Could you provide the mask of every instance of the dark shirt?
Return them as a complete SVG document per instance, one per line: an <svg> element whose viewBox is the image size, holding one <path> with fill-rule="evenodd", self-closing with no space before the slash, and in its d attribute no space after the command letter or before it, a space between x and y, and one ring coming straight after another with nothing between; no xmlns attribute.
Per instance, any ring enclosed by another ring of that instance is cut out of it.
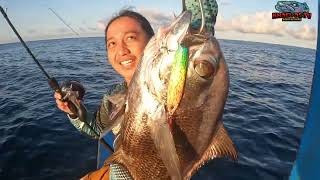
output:
<svg viewBox="0 0 320 180"><path fill-rule="evenodd" d="M79 120L79 118L73 119L69 117L71 122L80 132L89 136L93 138L98 138L93 131L93 130L100 136L105 134L105 131L112 130L116 137L119 135L120 127L120 123L123 118L123 114L117 114L120 115L116 118L113 118L118 111L124 106L125 102L125 97L127 92L127 88L126 83L120 83L122 84L117 84L111 87L103 97L100 105L97 111L93 113L88 112L86 121L89 123L92 128L90 128L84 123Z"/></svg>

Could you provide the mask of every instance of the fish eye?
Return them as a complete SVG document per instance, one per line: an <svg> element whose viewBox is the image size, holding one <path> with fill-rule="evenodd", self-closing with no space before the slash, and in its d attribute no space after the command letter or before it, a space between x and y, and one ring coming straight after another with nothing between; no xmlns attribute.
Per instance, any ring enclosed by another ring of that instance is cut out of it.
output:
<svg viewBox="0 0 320 180"><path fill-rule="evenodd" d="M199 76L203 78L208 79L212 77L215 73L216 69L215 69L214 65L206 60L196 60L194 63L194 69Z"/></svg>

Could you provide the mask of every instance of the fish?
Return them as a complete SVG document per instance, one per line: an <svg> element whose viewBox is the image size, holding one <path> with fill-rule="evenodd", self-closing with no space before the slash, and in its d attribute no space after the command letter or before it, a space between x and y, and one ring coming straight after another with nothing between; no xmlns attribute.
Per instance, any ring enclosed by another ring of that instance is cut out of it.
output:
<svg viewBox="0 0 320 180"><path fill-rule="evenodd" d="M165 32L160 31L150 40L145 49L143 57L140 61L129 85L125 102L124 117L120 123L121 129L119 137L119 146L113 154L105 161L105 165L110 167L110 176L116 179L120 177L127 179L190 179L195 172L211 159L219 157L229 157L234 160L238 157L236 148L223 125L222 118L225 103L228 95L229 83L228 69L218 42L211 33L203 34L194 34L190 32L191 17L192 13L185 10L176 20L167 27Z"/></svg>

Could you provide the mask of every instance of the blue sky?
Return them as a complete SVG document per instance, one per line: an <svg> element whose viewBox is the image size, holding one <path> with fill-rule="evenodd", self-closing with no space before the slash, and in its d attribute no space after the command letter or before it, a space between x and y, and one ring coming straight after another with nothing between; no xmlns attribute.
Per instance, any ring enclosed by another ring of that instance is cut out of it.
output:
<svg viewBox="0 0 320 180"><path fill-rule="evenodd" d="M61 16L66 22L69 25L83 37L103 36L103 29L109 18L121 8L131 6L146 16L151 22L155 29L167 23L172 19L173 15L181 12L181 0L155 0L151 1L143 0L50 0L0 0L0 5L7 9L8 15L24 39L28 41L31 40L50 39L70 37L77 37L74 33L55 16L49 9L50 7ZM298 2L307 2L312 14L312 20L304 19L300 22L283 22L280 20L271 20L271 13L277 11L273 8L277 2L276 0L217 0L219 5L219 14L216 26L216 37L219 39L231 39L282 44L312 48L316 48L316 39L318 12L317 1L307 0ZM0 21L0 43L16 42L19 41L1 16Z"/></svg>

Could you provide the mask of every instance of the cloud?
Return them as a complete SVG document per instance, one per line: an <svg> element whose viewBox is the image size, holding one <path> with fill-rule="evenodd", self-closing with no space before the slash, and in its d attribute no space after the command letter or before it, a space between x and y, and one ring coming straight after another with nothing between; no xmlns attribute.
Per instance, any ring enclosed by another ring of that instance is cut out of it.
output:
<svg viewBox="0 0 320 180"><path fill-rule="evenodd" d="M219 0L217 1L218 5L225 6L230 5L231 4L230 0Z"/></svg>
<svg viewBox="0 0 320 180"><path fill-rule="evenodd" d="M93 31L97 31L97 28L95 27L88 27L88 30Z"/></svg>
<svg viewBox="0 0 320 180"><path fill-rule="evenodd" d="M67 33L69 30L70 29L64 28L58 28L56 31L60 33Z"/></svg>
<svg viewBox="0 0 320 180"><path fill-rule="evenodd" d="M80 27L78 28L80 32L84 33L88 30L87 29L83 27Z"/></svg>
<svg viewBox="0 0 320 180"><path fill-rule="evenodd" d="M155 30L162 26L168 25L174 18L174 14L172 13L164 12L154 9L138 9L138 12L142 14L142 15L146 17L151 24L154 29Z"/></svg>
<svg viewBox="0 0 320 180"><path fill-rule="evenodd" d="M104 32L105 29L108 23L112 18L117 16L118 14L118 12L111 15L112 16L106 17L101 19L96 22L96 27L94 28L90 27L89 29L97 31L97 30L100 31ZM124 10L135 10L135 7L133 6L125 6L121 8Z"/></svg>
<svg viewBox="0 0 320 180"><path fill-rule="evenodd" d="M297 39L312 40L316 40L317 36L316 28L313 26L311 26L306 24L301 27L302 28L294 29L295 30L289 29L287 30L289 34Z"/></svg>
<svg viewBox="0 0 320 180"><path fill-rule="evenodd" d="M154 9L141 8L137 8L133 6L128 6L126 7L121 8L124 9L130 9L138 12L144 16L145 16L147 20L148 20L155 31L160 27L163 26L168 25L174 18L174 14L172 13L165 12ZM115 14L111 16L97 21L96 26L96 30L103 31L104 31L106 26L111 18L117 15L118 14Z"/></svg>
<svg viewBox="0 0 320 180"><path fill-rule="evenodd" d="M221 29L221 26L227 25L230 30L234 30L240 32L245 33L266 34L270 34L278 36L283 36L284 34L282 30L286 28L285 24L278 20L272 20L271 17L271 13L273 12L257 12L256 14L252 15L243 15L237 16L233 18L229 21L225 22L227 24L219 24Z"/></svg>
<svg viewBox="0 0 320 180"><path fill-rule="evenodd" d="M281 21L281 19L272 19L271 17L272 11L268 12L258 12L252 15L242 15L236 16L231 19L227 20L219 14L217 20L216 27L215 25L217 31L226 31L230 30L243 33L248 33L261 34L279 36L291 36L297 39L308 40L315 40L316 36L316 31L315 27L312 27L308 25L305 25L301 28L297 30L294 30L288 26L288 24Z"/></svg>
<svg viewBox="0 0 320 180"><path fill-rule="evenodd" d="M28 31L27 29L27 33L32 34L37 34L38 33L37 30L33 29L29 29Z"/></svg>
<svg viewBox="0 0 320 180"><path fill-rule="evenodd" d="M220 31L225 31L232 30L232 28L231 21L229 21L225 19L224 18L222 15L218 14L217 19L215 26L215 30Z"/></svg>
<svg viewBox="0 0 320 180"><path fill-rule="evenodd" d="M97 29L103 31L105 30L107 23L107 21L105 20L99 20L96 24Z"/></svg>
<svg viewBox="0 0 320 180"><path fill-rule="evenodd" d="M280 37L284 36L288 36L292 37L296 39L307 40L312 41L316 39L317 32L315 27L310 25L303 25L296 29L289 27L288 23L282 22L281 19L271 19L272 11L267 12L257 12L251 15L239 15L234 17L230 19L226 19L220 14L218 14L217 21L215 27L216 31L234 31L244 33L271 35ZM156 9L138 8L136 10L147 18L155 31L160 27L167 25L174 19L174 13L160 11ZM111 18L106 18L106 19L98 21L96 25L97 30L104 31L108 21ZM230 2L230 0L220 0L220 3L225 2Z"/></svg>

